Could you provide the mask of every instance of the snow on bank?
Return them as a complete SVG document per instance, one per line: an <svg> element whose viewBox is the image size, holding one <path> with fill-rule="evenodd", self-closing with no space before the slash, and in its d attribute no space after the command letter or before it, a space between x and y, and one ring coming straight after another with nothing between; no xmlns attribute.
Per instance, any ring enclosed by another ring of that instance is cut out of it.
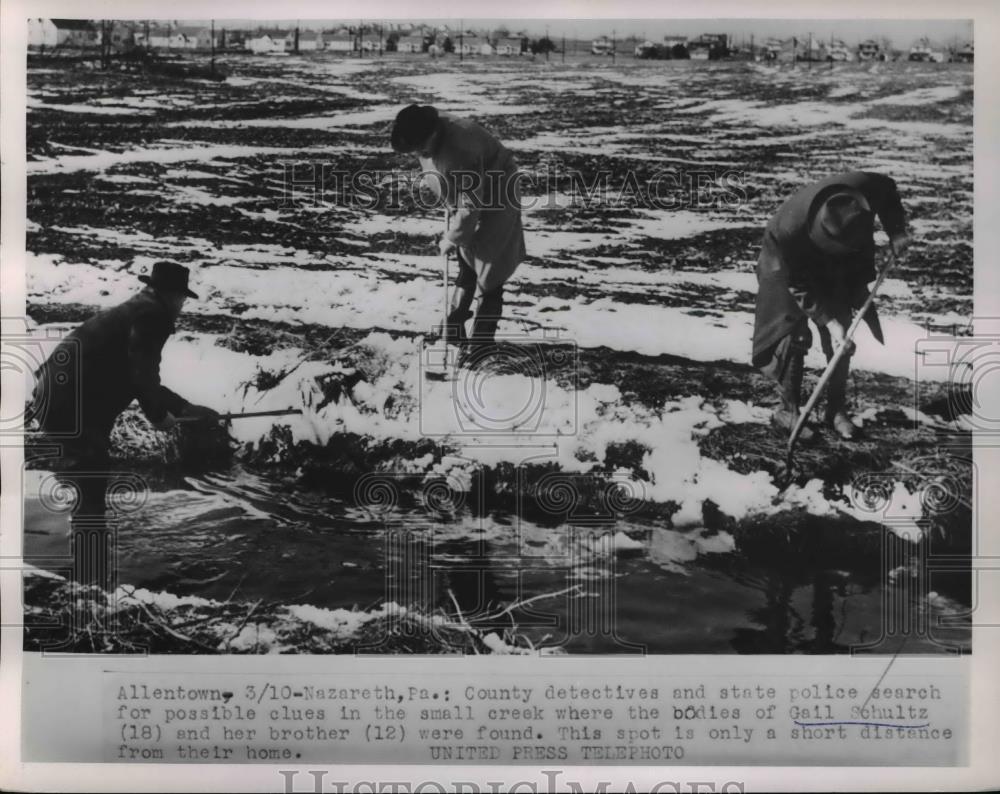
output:
<svg viewBox="0 0 1000 794"><path fill-rule="evenodd" d="M232 314L231 305L241 304L241 318L365 329L377 325L380 329L426 333L440 321L442 297L438 256L379 255L376 263L363 256L330 257L330 270L307 270L273 263L279 253L288 262L310 260L304 251L257 252L262 262L273 262L267 269L221 264L196 270L191 280L202 299L189 301L184 311L206 314ZM522 319L556 332L561 340L586 348L605 347L652 356L675 355L698 361L727 361L747 363L750 355L753 320L752 311L720 311L653 304L625 303L610 297L593 300L584 296L568 298L538 297L517 289L519 280L573 275L563 270L527 265L512 280L510 294L517 298L499 333L521 337ZM125 299L139 286L135 277L148 266L134 261L128 269L65 263L60 256L27 254L28 296L43 302L81 302L106 307ZM931 336L925 329L906 319L890 316L881 318L887 345L876 344L866 327L859 330L853 368L910 378L916 377L919 344ZM615 268L614 275L644 291L659 290L666 296L679 287L708 285L737 290L753 287L752 276L735 272L715 274L669 272L661 276ZM946 367L924 367L920 374L922 380L944 381L952 376ZM807 365L821 370L826 363L817 343L807 358ZM247 261L255 252L219 250L220 259ZM606 271L579 271L580 283L600 283ZM412 276L402 279L385 278L386 274ZM544 338L542 328L533 335Z"/></svg>
<svg viewBox="0 0 1000 794"><path fill-rule="evenodd" d="M29 161L26 164L26 175L64 173L80 171L94 171L101 172L115 166L134 163L172 163L190 161L202 163L223 159L233 159L256 156L287 156L304 150L281 147L206 144L192 147L188 141L159 141L155 146L138 147L121 152L102 151L85 155L66 155ZM191 126L186 121L184 126Z"/></svg>
<svg viewBox="0 0 1000 794"><path fill-rule="evenodd" d="M219 410L266 410L303 406L305 415L235 421L232 432L242 442L256 443L278 423L289 427L293 440L325 445L339 433L354 433L381 441L414 441L431 436L459 451L432 468L430 460L415 462L417 471L446 475L455 488L468 488L469 474L476 466L555 462L563 472L583 473L604 462L610 446L634 441L647 448L641 465L652 475L648 483L625 477L626 485L636 498L681 504L676 525L700 524L703 504L709 499L734 518L777 509L773 503L779 490L764 471L743 476L700 454L697 438L726 423L767 421L767 411L730 400L720 412L697 397L667 403L662 409L623 405L617 386L596 383L581 391L568 390L532 371L528 360L524 374L492 375L462 370L454 382L426 381L423 376L424 354L419 340L372 334L363 341L371 367L348 396L327 403L319 382L345 373L338 363L305 362L273 388L265 391L234 389L234 382L262 365L273 368L294 361L298 351L282 351L265 358L247 356L212 345L210 337L179 340L164 350L163 379L191 400L202 401ZM824 515L833 509L819 493L818 481L804 489L791 489L782 506L797 506Z"/></svg>

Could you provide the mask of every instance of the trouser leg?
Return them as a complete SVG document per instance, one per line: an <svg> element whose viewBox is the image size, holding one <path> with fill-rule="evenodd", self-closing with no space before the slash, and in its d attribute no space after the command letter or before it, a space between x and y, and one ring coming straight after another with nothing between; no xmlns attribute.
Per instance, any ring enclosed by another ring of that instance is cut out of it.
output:
<svg viewBox="0 0 1000 794"><path fill-rule="evenodd" d="M854 438L859 428L853 422L848 413L847 391L851 357L853 350L853 342L846 342L848 348L835 367L828 382L825 419L843 439L849 440ZM830 335L825 328L821 330L821 343L828 362L832 360L835 353ZM847 327L851 319L849 314L836 318Z"/></svg>
<svg viewBox="0 0 1000 794"><path fill-rule="evenodd" d="M453 344L461 344L467 341L465 326L466 321L472 317L471 306L474 298L476 285L475 273L459 252L457 256L458 264L458 273L449 305L449 309L442 335L446 342Z"/></svg>
<svg viewBox="0 0 1000 794"><path fill-rule="evenodd" d="M482 295L473 326L472 342L482 344L490 343L494 341L498 323L502 315L503 303L503 287L502 285Z"/></svg>
<svg viewBox="0 0 1000 794"><path fill-rule="evenodd" d="M838 413L846 413L847 407L847 390L851 356L853 352L853 342L847 342L848 348L835 367L828 382L826 409L825 414L827 421L832 421ZM820 341L826 360L830 362L835 354L830 334L825 327L820 329ZM846 327L850 326L851 318L849 315L836 318Z"/></svg>
<svg viewBox="0 0 1000 794"><path fill-rule="evenodd" d="M775 424L790 431L798 420L802 396L801 391L804 372L804 358L813 340L807 324L803 322L794 327L791 332L776 344L769 360L761 367L761 371L777 383L782 406L774 415ZM800 436L804 440L808 440L813 433L804 427Z"/></svg>

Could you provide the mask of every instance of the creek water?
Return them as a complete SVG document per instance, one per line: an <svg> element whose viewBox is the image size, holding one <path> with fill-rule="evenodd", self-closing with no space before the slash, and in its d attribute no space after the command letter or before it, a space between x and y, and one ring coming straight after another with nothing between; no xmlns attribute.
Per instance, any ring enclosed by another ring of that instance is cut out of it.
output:
<svg viewBox="0 0 1000 794"><path fill-rule="evenodd" d="M842 653L861 643L878 652L935 652L968 643L967 580L954 582L953 597L894 584L879 557L852 566L745 553L733 535L702 528L679 530L660 522L613 521L590 524L540 525L506 512L477 515L465 507L445 515L415 506L386 505L376 512L341 498L237 467L188 477L140 471L145 488L137 497L109 496L118 584L218 600L234 599L366 610L385 602L443 609L485 627L516 627L538 647L559 647L571 653ZM44 470L24 471L25 559L35 567L65 573L70 546L69 510L52 495L56 477ZM912 620L905 632L885 636L883 616L889 603L904 604ZM498 615L510 602L532 600L508 614ZM939 618L951 616L958 625L941 628ZM943 579L930 583L944 593Z"/></svg>

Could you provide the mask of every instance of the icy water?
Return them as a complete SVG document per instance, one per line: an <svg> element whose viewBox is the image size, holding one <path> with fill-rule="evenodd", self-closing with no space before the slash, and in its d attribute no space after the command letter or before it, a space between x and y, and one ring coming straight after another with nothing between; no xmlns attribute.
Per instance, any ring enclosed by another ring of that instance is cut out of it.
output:
<svg viewBox="0 0 1000 794"><path fill-rule="evenodd" d="M419 508L387 508L376 515L347 501L235 469L179 479L144 472L150 488L141 507L117 514L118 584L199 597L367 610L387 601L456 613L456 604L468 620L495 614L514 601L542 597L490 624L500 628L516 625L537 646L557 646L574 653L846 653L852 645L875 643L878 652L942 652L942 643L968 645L967 619L952 628L933 627L941 617L962 615L962 602L946 595L945 581L932 582L941 592L917 593L897 582L886 587L877 542L874 560L861 561L850 572L790 553L785 562L745 555L729 533L619 521L613 524L541 526L509 514L474 515L465 507L446 519ZM38 500L50 479L48 471L25 471L25 559L34 565L56 571L69 549L69 516ZM909 636L881 636L886 601L909 604ZM954 581L953 594L962 592L963 583Z"/></svg>

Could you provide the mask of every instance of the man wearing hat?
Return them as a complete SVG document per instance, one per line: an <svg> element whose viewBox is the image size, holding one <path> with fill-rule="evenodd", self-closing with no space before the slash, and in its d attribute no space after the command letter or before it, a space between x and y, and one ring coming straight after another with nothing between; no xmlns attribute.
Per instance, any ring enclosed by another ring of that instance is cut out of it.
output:
<svg viewBox="0 0 1000 794"><path fill-rule="evenodd" d="M821 344L828 361L843 343L854 311L860 308L868 297L867 285L875 279L874 216L878 217L896 255L900 255L908 244L903 208L893 179L880 174L856 171L830 176L798 191L779 208L766 227L757 269L758 285L752 363L780 384L782 408L774 414L774 424L790 431L798 420L804 358L813 341L807 322L811 320L819 329ZM858 429L846 412L846 389L853 343L832 374L827 391L826 421L842 439L852 439ZM874 304L864 318L877 341L884 342ZM805 427L801 437L807 441L813 434Z"/></svg>
<svg viewBox="0 0 1000 794"><path fill-rule="evenodd" d="M110 433L117 417L135 398L156 429L168 430L181 415L211 421L219 415L210 408L192 405L160 383L159 367L162 350L187 297L197 297L188 287L188 269L172 262L156 262L150 276L138 276L147 286L128 300L85 321L62 340L36 374L33 413L42 432L61 446L61 457L54 464L57 482L76 493L70 511L72 580L84 585L95 585L108 592L115 590L115 540L107 525L106 492L115 475L109 468ZM71 647L78 632L102 617L94 615L84 589L73 596L65 638L48 649Z"/></svg>
<svg viewBox="0 0 1000 794"><path fill-rule="evenodd" d="M456 250L459 270L444 329L445 340L455 344L493 342L503 303L503 286L525 256L517 167L512 154L490 133L477 123L439 112L432 106L410 105L398 113L392 130L391 145L396 152L417 154L425 183L451 210L450 223L441 240L440 249L443 255ZM478 288L480 300L473 325L471 341L466 335L465 323L472 316L471 307Z"/></svg>
<svg viewBox="0 0 1000 794"><path fill-rule="evenodd" d="M161 384L159 370L162 347L173 332L186 297L198 297L188 287L188 269L173 262L156 262L149 276L138 276L147 286L130 299L85 321L61 342L38 371L34 396L35 412L41 431L62 444L66 456L100 462L108 456L111 430L119 414L136 398L155 429L166 430L173 426L177 417L185 416L211 420L218 414L211 409L191 404Z"/></svg>

